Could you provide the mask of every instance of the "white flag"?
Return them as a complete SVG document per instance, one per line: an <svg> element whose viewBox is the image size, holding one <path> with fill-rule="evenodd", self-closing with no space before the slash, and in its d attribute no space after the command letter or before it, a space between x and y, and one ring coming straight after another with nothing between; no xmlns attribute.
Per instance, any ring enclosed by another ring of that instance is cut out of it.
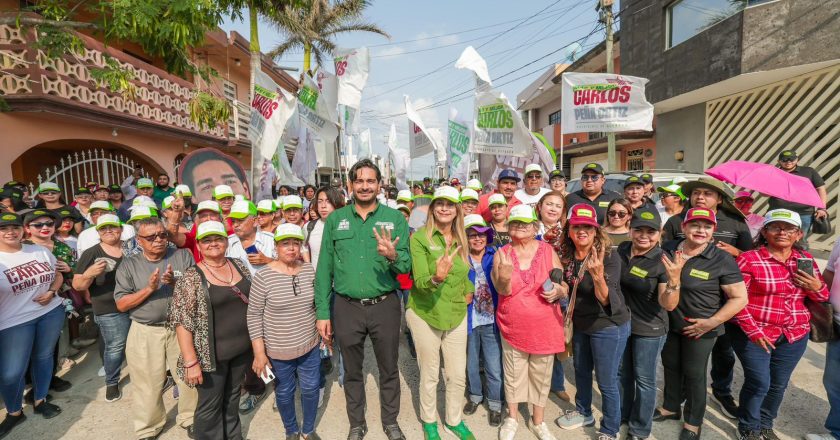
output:
<svg viewBox="0 0 840 440"><path fill-rule="evenodd" d="M417 158L426 155L438 149L434 139L427 135L427 130L420 117L411 104L409 96L405 94L405 109L409 122L409 136L410 158Z"/></svg>
<svg viewBox="0 0 840 440"><path fill-rule="evenodd" d="M306 125L318 136L326 142L331 142L337 137L338 133L336 109L334 105L331 107L328 103L323 90L318 87L318 83L308 75L304 75L303 85L299 91L297 108L302 122ZM328 78L324 81L325 89L329 93L329 81Z"/></svg>
<svg viewBox="0 0 840 440"><path fill-rule="evenodd" d="M314 175L317 168L317 159L315 149L315 140L310 131L306 125L301 125L299 132L297 148L291 165L291 169L296 176L308 184L314 184L316 179Z"/></svg>
<svg viewBox="0 0 840 440"><path fill-rule="evenodd" d="M358 137L358 152L357 154L359 159L370 157L372 153L371 137L371 133L370 129L366 129L359 132Z"/></svg>
<svg viewBox="0 0 840 440"><path fill-rule="evenodd" d="M640 130L651 131L654 112L654 106L647 101L645 95L645 86L648 80L644 78L606 73L562 73L562 125L564 133L591 132L619 132Z"/></svg>
<svg viewBox="0 0 840 440"><path fill-rule="evenodd" d="M470 143L470 130L466 122L457 119L457 112L454 108L450 110L450 116L448 122L448 150L449 156L448 160L449 174L449 178L457 178L464 183L468 178L470 155L469 151Z"/></svg>
<svg viewBox="0 0 840 440"><path fill-rule="evenodd" d="M365 46L357 49L340 49L335 50L336 58L334 59L336 75L338 79L338 104L358 109L360 108L361 95L368 78L370 66L370 60L369 51Z"/></svg>
<svg viewBox="0 0 840 440"><path fill-rule="evenodd" d="M503 93L493 90L489 82L489 75L484 61L472 47L468 47L464 51L455 66L473 71L477 79L475 100L474 113L472 151L481 154L506 155L521 157L529 156L532 150L530 132L522 119Z"/></svg>
<svg viewBox="0 0 840 440"><path fill-rule="evenodd" d="M396 185L399 190L404 190L409 189L406 178L408 168L409 170L411 160L410 155L407 151L397 148L397 136L395 124L392 122L389 132L387 143L390 153L394 159L394 164L396 172Z"/></svg>

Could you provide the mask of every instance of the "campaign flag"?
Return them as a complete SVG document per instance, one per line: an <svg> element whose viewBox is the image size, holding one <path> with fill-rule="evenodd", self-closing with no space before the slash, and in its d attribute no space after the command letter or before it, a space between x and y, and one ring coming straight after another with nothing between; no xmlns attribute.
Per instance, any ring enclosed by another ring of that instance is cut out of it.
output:
<svg viewBox="0 0 840 440"><path fill-rule="evenodd" d="M335 51L336 56L334 60L336 76L338 79L338 94L337 98L338 104L347 106L359 110L362 93L368 78L370 67L370 57L368 48L362 47L357 49L344 49L340 48Z"/></svg>
<svg viewBox="0 0 840 440"><path fill-rule="evenodd" d="M253 180L251 184L256 199L271 198L271 190L273 182L278 175L273 164L273 159L278 151L286 152L283 146L283 136L289 121L295 116L297 101L292 94L278 86L267 74L257 70L255 80L248 133L247 135L252 145L252 152L251 175Z"/></svg>
<svg viewBox="0 0 840 440"><path fill-rule="evenodd" d="M370 157L372 153L371 137L371 133L370 129L366 129L359 132L358 137L358 148L357 157L360 159Z"/></svg>
<svg viewBox="0 0 840 440"><path fill-rule="evenodd" d="M410 167L410 163L411 159L410 155L407 151L397 148L397 138L396 127L394 123L392 123L389 131L389 135L387 140L387 144L390 153L394 158L394 162L396 173L396 185L399 190L404 190L409 189L406 177L407 171Z"/></svg>
<svg viewBox="0 0 840 440"><path fill-rule="evenodd" d="M562 91L561 124L564 133L591 132L618 132L642 130L651 131L654 112L654 106L645 99L645 86L649 79L609 73L562 73Z"/></svg>
<svg viewBox="0 0 840 440"><path fill-rule="evenodd" d="M315 173L317 169L317 160L315 146L315 140L313 135L305 124L300 124L297 147L291 165L291 169L296 177L308 184L316 184Z"/></svg>
<svg viewBox="0 0 840 440"><path fill-rule="evenodd" d="M434 139L427 134L426 128L419 114L414 109L411 103L409 96L405 94L405 108L409 123L409 149L411 158L417 158L431 153L437 149L437 146Z"/></svg>
<svg viewBox="0 0 840 440"><path fill-rule="evenodd" d="M297 109L302 122L310 128L318 137L327 142L333 141L338 136L337 117L337 111L333 102L332 108L328 103L325 94L330 93L329 77L322 77L325 90L322 90L314 79L308 75L304 75L304 79L303 84L298 93L298 98Z"/></svg>
<svg viewBox="0 0 840 440"><path fill-rule="evenodd" d="M486 62L481 57L470 45L464 51L454 67L471 70L476 76L476 82L472 144L472 152L481 154L504 155L522 157L529 156L531 151L531 141L530 133L525 123L503 93L493 90L487 70Z"/></svg>
<svg viewBox="0 0 840 440"><path fill-rule="evenodd" d="M524 176L525 167L529 164L534 163L539 164L544 171L543 175L545 179L550 171L556 168L554 156L552 154L550 145L543 141L540 136L531 133L531 139L529 143L529 155L525 157L521 157L501 155L479 155L479 168L480 180L491 188L495 188L499 173L505 169L512 169L517 172L520 176Z"/></svg>
<svg viewBox="0 0 840 440"><path fill-rule="evenodd" d="M457 119L457 111L451 108L448 124L448 151L449 155L448 160L449 178L457 178L463 182L468 181L468 176L470 157L469 149L470 143L470 130L466 123Z"/></svg>

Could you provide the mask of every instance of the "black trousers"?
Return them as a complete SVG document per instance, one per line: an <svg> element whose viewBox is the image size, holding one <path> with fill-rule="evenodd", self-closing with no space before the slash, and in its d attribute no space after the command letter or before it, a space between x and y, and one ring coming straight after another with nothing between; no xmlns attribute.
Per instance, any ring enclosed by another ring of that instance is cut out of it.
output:
<svg viewBox="0 0 840 440"><path fill-rule="evenodd" d="M344 384L347 411L351 428L365 423L365 415L366 401L363 368L365 338L370 336L379 371L381 418L383 425L397 424L400 402L400 385L398 363L398 348L400 335L401 315L400 300L396 294L391 294L383 301L371 306L364 306L340 296L335 297L333 319L334 333L342 354L345 369Z"/></svg>
<svg viewBox="0 0 840 440"><path fill-rule="evenodd" d="M731 338L731 334L742 331L736 325L728 322L724 324L725 334L718 337L714 346L711 357L711 370L710 374L712 380L711 387L715 393L724 396L732 396L732 386L734 378L734 368L736 360L736 355L733 349Z"/></svg>
<svg viewBox="0 0 840 440"><path fill-rule="evenodd" d="M696 339L683 336L674 332L669 332L661 354L664 371L664 385L663 408L671 412L679 412L681 403L685 397L685 405L683 409L683 419L688 425L701 426L704 417L706 408L706 399L707 371L708 363L716 338L704 338Z"/></svg>
<svg viewBox="0 0 840 440"><path fill-rule="evenodd" d="M201 440L242 440L242 436L238 410L240 394L240 389L246 369L250 369L253 361L253 354L250 350L232 359L224 361L216 361L216 371L203 373L203 383L197 386L198 396L197 405L194 416L194 428L195 438Z"/></svg>
<svg viewBox="0 0 840 440"><path fill-rule="evenodd" d="M252 395L261 395L265 392L266 388L266 383L250 368L246 368L243 386L245 392Z"/></svg>

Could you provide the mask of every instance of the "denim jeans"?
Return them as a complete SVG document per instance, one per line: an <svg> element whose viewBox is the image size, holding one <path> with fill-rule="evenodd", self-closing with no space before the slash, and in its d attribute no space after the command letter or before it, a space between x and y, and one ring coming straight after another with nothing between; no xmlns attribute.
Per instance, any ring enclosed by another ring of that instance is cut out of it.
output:
<svg viewBox="0 0 840 440"><path fill-rule="evenodd" d="M43 315L21 324L0 331L0 346L2 350L0 354L0 394L9 413L14 413L22 410L22 401L25 384L24 376L31 357L31 372L33 380L34 398L38 402L46 397L53 374L54 351L65 319L64 305L61 305Z"/></svg>
<svg viewBox="0 0 840 440"><path fill-rule="evenodd" d="M320 351L317 345L311 351L295 359L289 360L282 360L270 359L275 377L275 394L277 406L284 424L286 435L290 435L298 432L307 435L313 432L316 418L319 395L320 369ZM300 381L301 393L301 404L303 415L303 425L299 428L296 416L294 401L297 381Z"/></svg>
<svg viewBox="0 0 840 440"><path fill-rule="evenodd" d="M824 370L823 383L827 393L830 409L828 416L825 423L825 428L839 440L840 440L840 341L832 341L827 344L826 358L826 362Z"/></svg>
<svg viewBox="0 0 840 440"><path fill-rule="evenodd" d="M94 320L99 327L101 336L104 342L103 363L105 371L105 378L106 385L115 385L119 383L121 372L121 366L125 358L125 347L128 333L131 323L128 313L109 313L101 315L94 315Z"/></svg>
<svg viewBox="0 0 840 440"><path fill-rule="evenodd" d="M592 390L592 372L595 371L595 378L602 396L602 416L600 432L612 436L616 436L619 430L621 421L621 408L618 373L620 363L630 332L630 321L619 326L612 326L592 332L575 331L573 337L573 354L577 392L575 397L576 409L585 416L591 416Z"/></svg>
<svg viewBox="0 0 840 440"><path fill-rule="evenodd" d="M483 360L487 389L488 408L492 411L501 411L502 405L502 388L503 384L501 350L501 340L499 334L494 329L492 323L473 328L468 336L467 355L467 375L469 387L470 400L477 404L483 401L482 383L479 371L480 355Z"/></svg>
<svg viewBox="0 0 840 440"><path fill-rule="evenodd" d="M735 331L731 333L732 344L744 370L744 382L739 397L738 428L741 432L772 428L790 378L796 366L806 350L808 336L790 344L784 336L774 342L775 348L769 353L753 342L741 331Z"/></svg>
<svg viewBox="0 0 840 440"><path fill-rule="evenodd" d="M811 232L811 226L813 222L813 215L800 214L801 223L802 223L801 229L803 233L803 237L799 242L805 245L805 249L808 249L807 242L809 236Z"/></svg>
<svg viewBox="0 0 840 440"><path fill-rule="evenodd" d="M627 420L629 428L628 433L645 439L651 433L653 413L656 405L656 373L657 361L666 339L666 335L652 337L636 335L631 335L628 340L619 374L621 384L622 412L622 420Z"/></svg>
<svg viewBox="0 0 840 440"><path fill-rule="evenodd" d="M563 366L562 362L556 359L555 360L552 373L551 384L551 391L556 392L561 392L565 391L565 378Z"/></svg>

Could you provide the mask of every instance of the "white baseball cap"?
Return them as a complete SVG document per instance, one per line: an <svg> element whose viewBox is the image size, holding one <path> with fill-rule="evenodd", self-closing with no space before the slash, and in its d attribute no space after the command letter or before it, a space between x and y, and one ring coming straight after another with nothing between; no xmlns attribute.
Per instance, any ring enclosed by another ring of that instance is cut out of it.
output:
<svg viewBox="0 0 840 440"><path fill-rule="evenodd" d="M524 175L526 175L531 172L538 172L542 175L543 171L540 165L535 163L530 163L532 164L528 164L525 168Z"/></svg>
<svg viewBox="0 0 840 440"><path fill-rule="evenodd" d="M477 214L471 214L464 217L464 223L465 229L474 226L487 227L487 224L481 215Z"/></svg>
<svg viewBox="0 0 840 440"><path fill-rule="evenodd" d="M113 214L104 214L98 218L96 224L95 228L98 230L106 226L121 226L121 222L117 216Z"/></svg>
<svg viewBox="0 0 840 440"><path fill-rule="evenodd" d="M197 206L195 210L196 214L199 212L206 210L212 211L217 213L221 213L221 209L218 202L210 200L201 201Z"/></svg>
<svg viewBox="0 0 840 440"><path fill-rule="evenodd" d="M460 199L463 203L463 201L471 200L478 201L479 197L478 192L474 190L469 188L466 188L461 191L460 195Z"/></svg>
<svg viewBox="0 0 840 440"><path fill-rule="evenodd" d="M409 190L400 190L398 193L396 200L399 201L404 201L409 202L413 201L413 197L411 191Z"/></svg>
<svg viewBox="0 0 840 440"><path fill-rule="evenodd" d="M227 238L228 236L225 226L221 222L215 221L207 221L198 225L196 231L196 240L200 240L208 236L212 235L216 235L221 236Z"/></svg>
<svg viewBox="0 0 840 440"><path fill-rule="evenodd" d="M230 197L234 197L234 193L231 187L227 185L219 185L214 188L213 195L214 199L218 200L223 198Z"/></svg>
<svg viewBox="0 0 840 440"><path fill-rule="evenodd" d="M153 188L154 184L152 180L148 178L141 178L137 180L136 185L137 188Z"/></svg>
<svg viewBox="0 0 840 440"><path fill-rule="evenodd" d="M289 195L284 197L283 202L283 210L298 208L302 209L303 207L302 199L296 195Z"/></svg>
<svg viewBox="0 0 840 440"><path fill-rule="evenodd" d="M284 223L279 225L275 231L274 238L275 242L283 240L289 238L294 238L303 241L304 237L303 232L301 227L295 224L289 223Z"/></svg>
<svg viewBox="0 0 840 440"><path fill-rule="evenodd" d="M802 223L801 218L799 214L793 211L785 209L774 209L766 213L763 223L763 227L774 222L783 222L802 228Z"/></svg>
<svg viewBox="0 0 840 440"><path fill-rule="evenodd" d="M491 206L497 204L507 205L507 202L503 194L493 194L489 197L488 202L488 206Z"/></svg>
<svg viewBox="0 0 840 440"><path fill-rule="evenodd" d="M186 185L184 184L180 184L175 187L174 194L179 195L183 197L192 197L192 194L190 188Z"/></svg>
<svg viewBox="0 0 840 440"><path fill-rule="evenodd" d="M466 187L470 189L474 190L477 192L482 190L483 186L481 182L477 179L470 179L467 183Z"/></svg>
<svg viewBox="0 0 840 440"><path fill-rule="evenodd" d="M433 201L440 199L444 199L456 204L460 203L460 195L457 189L451 186L442 186L435 190L432 200Z"/></svg>
<svg viewBox="0 0 840 440"><path fill-rule="evenodd" d="M411 209L406 205L401 203L399 204L397 204L396 209L404 211L410 214L411 213Z"/></svg>
<svg viewBox="0 0 840 440"><path fill-rule="evenodd" d="M39 193L43 192L52 191L60 192L60 188L56 183L52 182L43 182L38 186L38 191Z"/></svg>
<svg viewBox="0 0 840 440"><path fill-rule="evenodd" d="M157 209L157 206L153 199L147 196L139 195L133 199L132 206L128 209L130 210L134 209L138 207L146 207L152 209Z"/></svg>
<svg viewBox="0 0 840 440"><path fill-rule="evenodd" d="M138 220L145 219L158 216L157 214L152 208L145 206L135 206L130 209L131 213L128 223Z"/></svg>
<svg viewBox="0 0 840 440"><path fill-rule="evenodd" d="M113 207L110 202L106 201L99 200L91 203L90 208L89 206L89 211L91 211L95 209L107 211L113 211Z"/></svg>
<svg viewBox="0 0 840 440"><path fill-rule="evenodd" d="M530 223L534 222L537 220L535 212L533 208L529 205L525 204L520 204L522 205L517 205L511 208L508 220L508 222L519 221L517 222Z"/></svg>
<svg viewBox="0 0 840 440"><path fill-rule="evenodd" d="M264 213L274 213L277 209L274 200L260 200L257 205L257 211Z"/></svg>
<svg viewBox="0 0 840 440"><path fill-rule="evenodd" d="M257 210L256 206L252 202L244 200L237 200L232 204L230 212L227 217L238 219L244 219L250 216L256 216Z"/></svg>
<svg viewBox="0 0 840 440"><path fill-rule="evenodd" d="M170 208L172 203L175 199L175 197L173 196L168 196L162 200L162 209L166 210Z"/></svg>

